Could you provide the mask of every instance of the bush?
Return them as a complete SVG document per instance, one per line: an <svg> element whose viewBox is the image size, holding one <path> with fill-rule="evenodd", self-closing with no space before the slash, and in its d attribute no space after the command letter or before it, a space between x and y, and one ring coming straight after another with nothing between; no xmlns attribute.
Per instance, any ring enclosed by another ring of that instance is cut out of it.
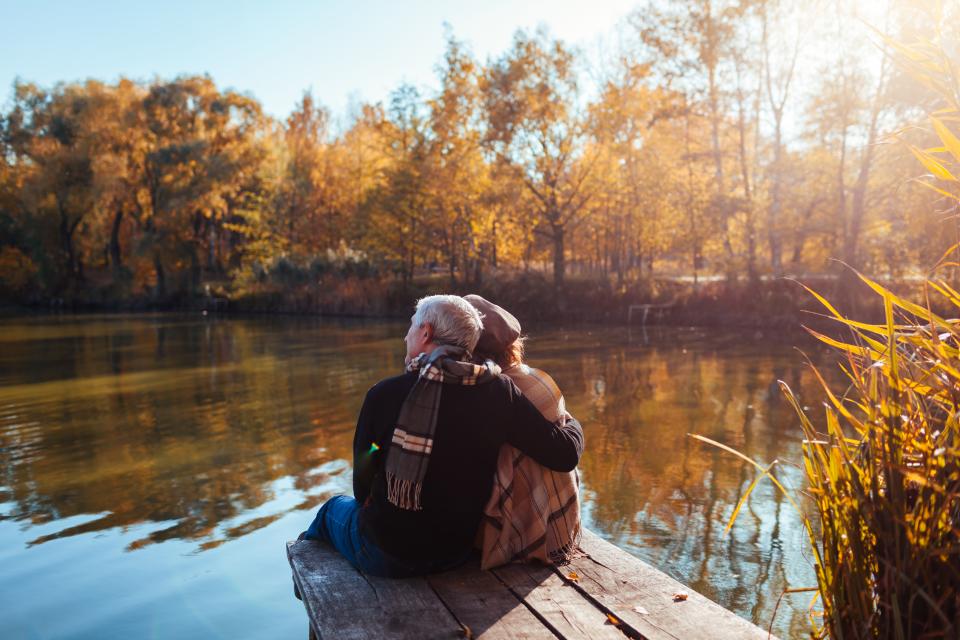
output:
<svg viewBox="0 0 960 640"><path fill-rule="evenodd" d="M37 272L37 267L31 258L15 247L5 246L0 249L0 293L12 296L19 296L25 293L34 282Z"/></svg>

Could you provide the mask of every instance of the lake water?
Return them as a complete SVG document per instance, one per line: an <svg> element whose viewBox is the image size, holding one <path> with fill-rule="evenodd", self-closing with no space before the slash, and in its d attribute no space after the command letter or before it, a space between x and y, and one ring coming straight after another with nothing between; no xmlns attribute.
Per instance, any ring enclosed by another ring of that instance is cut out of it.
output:
<svg viewBox="0 0 960 640"><path fill-rule="evenodd" d="M377 381L401 371L405 324L290 318L214 318L195 315L8 317L0 325L0 638L306 638L306 614L293 597L284 544L307 526L317 506L333 494L350 492L352 428L365 391ZM527 361L551 373L565 392L568 406L584 425L587 447L581 463L584 522L597 533L765 628L784 588L816 585L798 516L768 482L761 482L728 535L723 530L733 508L754 477L752 468L727 454L687 436L695 432L722 441L765 463L779 458L778 474L787 484L801 489L799 426L775 384L783 378L812 406L820 403L815 382L794 344L803 343L817 363L833 360L799 335L773 336L747 331L589 329L532 331ZM785 596L773 627L783 638L801 635L807 628L808 594Z"/></svg>

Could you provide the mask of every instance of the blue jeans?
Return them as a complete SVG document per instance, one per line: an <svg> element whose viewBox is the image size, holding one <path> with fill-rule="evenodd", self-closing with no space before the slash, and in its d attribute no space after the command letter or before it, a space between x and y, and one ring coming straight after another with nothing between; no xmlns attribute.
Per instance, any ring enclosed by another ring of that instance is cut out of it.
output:
<svg viewBox="0 0 960 640"><path fill-rule="evenodd" d="M322 541L331 545L355 568L369 575L400 578L421 575L450 569L466 561L470 552L452 562L442 560L425 564L411 562L389 555L361 533L359 523L360 504L352 497L340 495L329 499L319 510L310 526L304 534L305 539Z"/></svg>
<svg viewBox="0 0 960 640"><path fill-rule="evenodd" d="M305 539L323 541L335 547L346 560L355 568L370 575L391 576L388 560L379 548L361 534L359 524L360 505L355 499L341 495L330 499L320 508L316 516L304 535Z"/></svg>

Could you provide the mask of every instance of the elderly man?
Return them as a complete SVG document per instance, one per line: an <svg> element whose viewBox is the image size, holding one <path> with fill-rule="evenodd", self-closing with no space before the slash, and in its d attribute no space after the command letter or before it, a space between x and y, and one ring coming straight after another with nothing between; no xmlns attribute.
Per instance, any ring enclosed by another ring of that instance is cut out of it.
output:
<svg viewBox="0 0 960 640"><path fill-rule="evenodd" d="M489 497L501 444L509 443L543 465L562 472L575 469L584 446L581 426L569 416L551 424L490 361L482 366L469 362L482 330L479 312L459 296L443 295L420 299L406 336L406 373L380 382L368 392L360 412L354 443L354 497L336 496L322 506L304 538L328 541L355 567L374 576L402 577L425 574L455 567L470 557L486 501Z"/></svg>

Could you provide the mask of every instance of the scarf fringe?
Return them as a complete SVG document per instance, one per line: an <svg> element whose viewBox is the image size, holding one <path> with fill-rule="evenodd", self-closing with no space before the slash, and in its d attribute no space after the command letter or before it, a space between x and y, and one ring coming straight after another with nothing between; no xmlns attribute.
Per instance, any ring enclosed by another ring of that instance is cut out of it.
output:
<svg viewBox="0 0 960 640"><path fill-rule="evenodd" d="M576 534L572 540L558 548L548 551L548 557L551 563L561 566L568 564L575 558L579 557L578 552L581 540L581 531L578 527Z"/></svg>
<svg viewBox="0 0 960 640"><path fill-rule="evenodd" d="M394 474L389 472L386 474L387 488L387 497L389 502L400 508L408 510L418 511L422 510L421 497L422 483L415 483L411 480L407 479L401 479Z"/></svg>

